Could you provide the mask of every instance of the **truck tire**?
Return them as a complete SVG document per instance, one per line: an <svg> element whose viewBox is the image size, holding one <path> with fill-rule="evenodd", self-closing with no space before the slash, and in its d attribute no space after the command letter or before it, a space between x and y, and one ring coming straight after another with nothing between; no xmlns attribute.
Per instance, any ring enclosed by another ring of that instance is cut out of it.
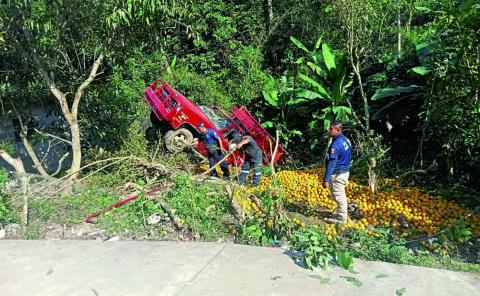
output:
<svg viewBox="0 0 480 296"><path fill-rule="evenodd" d="M181 128L176 130L170 131L165 134L165 143L166 149L170 152L179 152L183 151L186 146L185 143L189 143L188 144L192 143L193 139L193 134L188 129L184 128Z"/></svg>

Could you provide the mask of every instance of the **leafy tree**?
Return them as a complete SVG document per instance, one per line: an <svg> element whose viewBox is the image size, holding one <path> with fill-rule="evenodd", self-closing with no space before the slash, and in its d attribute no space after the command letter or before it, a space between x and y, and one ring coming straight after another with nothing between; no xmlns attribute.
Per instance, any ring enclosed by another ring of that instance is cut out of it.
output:
<svg viewBox="0 0 480 296"><path fill-rule="evenodd" d="M1 19L10 21L5 39L7 55L13 51L19 54L15 59L15 63L20 64L22 68L35 74L30 77L33 83L44 85L54 97L70 129L70 139L72 150L72 163L70 169L71 177L74 178L80 168L82 155L80 129L78 115L79 106L86 90L99 74L100 68L105 56L104 45L107 41L102 26L103 16L97 12L105 11L104 4L96 1L84 1L80 2L64 1L49 1L33 0L20 2L16 1L7 1L2 11ZM25 127L22 123L22 132L25 146L33 160L36 167L42 175L47 175L27 140ZM28 100L14 100L20 103L16 106L21 109ZM13 94L8 95L23 97L25 93ZM72 96L70 90L74 91Z"/></svg>
<svg viewBox="0 0 480 296"><path fill-rule="evenodd" d="M429 46L427 62L431 71L428 87L431 91L427 94L427 103L421 116L423 116L426 142L420 149L428 151L425 155L427 159L437 158L440 163L440 173L451 181L461 181L478 188L478 182L473 181L480 176L477 168L480 163L480 132L480 103L479 99L480 85L480 29L478 25L480 21L480 6L477 1L442 1L438 3L432 2L421 8L423 13L435 17L432 21L417 29L418 33Z"/></svg>

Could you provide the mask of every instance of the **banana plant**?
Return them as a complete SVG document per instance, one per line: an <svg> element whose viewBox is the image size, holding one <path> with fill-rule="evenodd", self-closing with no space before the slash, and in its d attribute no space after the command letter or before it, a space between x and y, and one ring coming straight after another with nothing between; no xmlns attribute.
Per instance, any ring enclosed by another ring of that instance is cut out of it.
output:
<svg viewBox="0 0 480 296"><path fill-rule="evenodd" d="M280 134L285 145L288 146L288 143L293 135L300 136L303 134L297 129L292 129L290 125L290 115L292 110L297 104L295 101L295 77L291 71L287 71L278 79L273 78L275 77L270 76L265 88L262 92L265 102L269 107L278 111L278 116L275 121L267 121L263 123L263 127L272 127L275 125Z"/></svg>
<svg viewBox="0 0 480 296"><path fill-rule="evenodd" d="M312 149L320 144L323 132L323 130L327 129L333 120L339 120L346 121L353 110L349 107L346 94L348 89L353 84L353 73L348 69L345 55L339 51L333 51L327 43L322 43L321 37L317 40L312 50L310 50L300 41L294 37L290 37L293 44L303 51L305 55L299 58L295 63L298 64L305 74L299 74L299 78L304 82L305 87L297 89L295 104L304 104L310 108L306 112L311 112L312 118L308 125L311 134L310 147ZM319 127L319 122L323 122L323 127Z"/></svg>
<svg viewBox="0 0 480 296"><path fill-rule="evenodd" d="M352 73L347 69L346 58L340 51L333 51L327 43L322 43L322 38L319 38L311 51L300 41L294 37L290 37L292 43L305 52L305 56L299 58L296 63L300 65L306 66L307 74L299 74L299 77L307 86L297 90L295 104L307 104L313 107L313 119L309 125L311 129L318 129L317 124L318 119L323 120L323 128L327 129L332 120L346 120L352 112L351 108L347 104L347 100L346 96L347 90L353 83Z"/></svg>

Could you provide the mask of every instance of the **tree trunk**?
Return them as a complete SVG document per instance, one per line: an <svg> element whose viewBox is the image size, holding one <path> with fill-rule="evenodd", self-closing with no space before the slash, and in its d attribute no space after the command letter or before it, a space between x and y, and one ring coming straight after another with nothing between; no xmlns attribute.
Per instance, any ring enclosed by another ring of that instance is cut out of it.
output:
<svg viewBox="0 0 480 296"><path fill-rule="evenodd" d="M70 179L72 179L76 178L80 169L81 165L82 153L81 151L80 132L78 121L75 119L73 124L69 126L71 131L72 149L73 155L72 159L72 163L70 169L71 176Z"/></svg>
<svg viewBox="0 0 480 296"><path fill-rule="evenodd" d="M368 136L370 133L370 129L369 108L368 99L365 93L363 88L363 84L360 69L360 64L358 60L354 63L353 57L351 55L351 64L352 62L354 72L357 78L358 84L359 82L359 87L364 106L365 126L366 132Z"/></svg>
<svg viewBox="0 0 480 296"><path fill-rule="evenodd" d="M401 7L400 0L397 0L397 28L398 40L397 45L398 59L402 58L401 57L401 49L402 45L401 32Z"/></svg>
<svg viewBox="0 0 480 296"><path fill-rule="evenodd" d="M377 185L378 181L377 167L376 165L377 161L376 161L375 157L370 157L368 160L368 171L369 181L368 179L370 189L373 194L377 193L376 192Z"/></svg>
<svg viewBox="0 0 480 296"><path fill-rule="evenodd" d="M23 162L20 157L14 158L4 150L0 150L0 157L4 159L7 163L11 165L18 174L25 174L25 170Z"/></svg>
<svg viewBox="0 0 480 296"><path fill-rule="evenodd" d="M23 162L20 157L14 158L4 150L0 150L0 157L2 158L9 164L13 167L20 179L22 190L22 196L23 202L22 213L21 217L24 234L28 223L28 189L29 179L26 174Z"/></svg>
<svg viewBox="0 0 480 296"><path fill-rule="evenodd" d="M273 5L272 0L265 0L264 4L265 8L265 16L266 24L267 34L270 33L271 27L272 29L273 13Z"/></svg>

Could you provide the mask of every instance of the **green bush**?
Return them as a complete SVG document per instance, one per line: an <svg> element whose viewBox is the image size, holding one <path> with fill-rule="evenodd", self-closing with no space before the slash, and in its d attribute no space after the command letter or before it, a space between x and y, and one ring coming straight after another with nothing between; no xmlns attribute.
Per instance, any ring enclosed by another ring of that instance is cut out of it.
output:
<svg viewBox="0 0 480 296"><path fill-rule="evenodd" d="M16 217L14 209L10 199L9 198L5 193L5 184L7 180L8 176L7 172L5 170L1 169L0 170L0 224L6 224L11 223L16 221Z"/></svg>
<svg viewBox="0 0 480 296"><path fill-rule="evenodd" d="M229 232L227 225L228 221L231 216L232 210L229 197L221 191L218 187L211 185L201 185L193 183L186 174L173 177L175 184L168 194L167 202L178 217L184 221L193 232L199 235L202 240L217 240L228 236Z"/></svg>

